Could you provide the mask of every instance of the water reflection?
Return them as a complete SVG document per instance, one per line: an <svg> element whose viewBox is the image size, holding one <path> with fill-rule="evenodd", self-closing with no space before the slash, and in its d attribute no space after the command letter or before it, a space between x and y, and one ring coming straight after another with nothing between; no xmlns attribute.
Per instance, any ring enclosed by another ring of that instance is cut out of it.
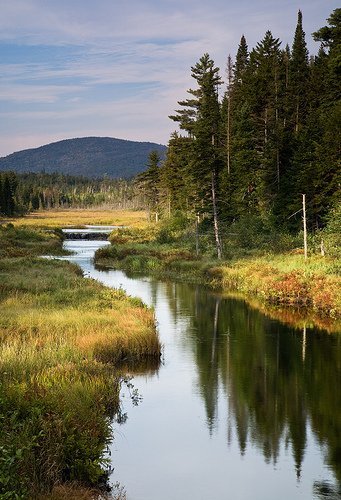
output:
<svg viewBox="0 0 341 500"><path fill-rule="evenodd" d="M317 329L304 327L302 331L288 327L278 321L271 319L260 312L249 308L245 301L234 299L223 299L207 293L203 288L197 287L194 292L187 286L177 287L177 300L186 304L190 311L190 326L184 334L184 340L192 350L198 373L198 390L205 405L208 429L211 435L217 421L219 385L223 385L229 406L227 442L231 442L233 428L238 441L241 455L245 454L248 444L256 445L263 455L266 462L276 464L282 441L291 448L297 475L299 479L307 443L307 429L309 421L318 441L324 449L326 464L332 467L340 484L341 477L341 356L340 337L330 335ZM189 332L196 332L196 342ZM327 493L324 486L323 497ZM174 288L168 287L170 293Z"/></svg>
<svg viewBox="0 0 341 500"><path fill-rule="evenodd" d="M311 322L302 316L298 328L291 326L295 312L282 310L279 314L288 316L287 325L254 307L241 298L220 296L209 292L201 287L169 282L160 282L146 277L93 267L85 258L85 252L81 256L81 263L88 275L110 286L122 286L130 295L138 295L147 303L154 306L161 339L165 346L164 363L155 375L134 377L134 383L143 397L143 403L137 408L128 408L128 421L121 429L115 429L115 443L112 449L114 472L113 481L126 485L129 498L134 500L215 499L237 498L254 500L259 499L340 498L341 472L341 347L339 334L332 335L311 326Z"/></svg>

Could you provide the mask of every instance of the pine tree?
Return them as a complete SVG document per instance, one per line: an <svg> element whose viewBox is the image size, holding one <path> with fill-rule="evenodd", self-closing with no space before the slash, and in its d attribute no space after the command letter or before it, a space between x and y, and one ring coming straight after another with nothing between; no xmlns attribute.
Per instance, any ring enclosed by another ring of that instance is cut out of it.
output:
<svg viewBox="0 0 341 500"><path fill-rule="evenodd" d="M244 34L241 38L238 48L235 62L234 66L233 81L233 93L237 94L242 87L245 82L249 65L249 57L248 46Z"/></svg>
<svg viewBox="0 0 341 500"><path fill-rule="evenodd" d="M196 80L198 87L195 91L191 89L187 92L194 97L178 103L186 110L177 111L178 115L169 117L174 120L180 122L180 126L188 131L193 138L191 159L188 166L188 171L191 176L197 195L196 211L207 211L207 200L211 203L218 258L222 257L222 251L218 220L217 203L217 190L219 170L221 163L219 145L220 121L220 108L218 98L218 88L221 83L219 69L215 67L214 62L206 53L195 66L191 67L192 77ZM187 120L187 116L191 117L189 126Z"/></svg>
<svg viewBox="0 0 341 500"><path fill-rule="evenodd" d="M191 160L191 139L187 137L179 136L177 132L173 132L169 141L166 155L166 159L161 168L161 178L162 186L167 190L169 212L177 210L181 210L185 211L189 208L191 201L193 186L189 181L188 166Z"/></svg>
<svg viewBox="0 0 341 500"><path fill-rule="evenodd" d="M16 178L14 172L10 171L3 174L2 191L2 210L4 214L10 216L14 215L15 209L16 204L15 203L14 192L16 184Z"/></svg>
<svg viewBox="0 0 341 500"><path fill-rule="evenodd" d="M289 64L289 83L288 90L292 100L293 109L292 111L295 131L298 132L299 128L304 122L308 109L308 98L310 78L310 73L308 56L308 52L305 40L305 35L302 24L302 14L300 10L298 13L298 20L293 43L290 63Z"/></svg>
<svg viewBox="0 0 341 500"><path fill-rule="evenodd" d="M148 160L146 164L147 170L136 177L140 187L145 194L147 200L149 211L155 211L156 215L156 221L158 221L160 209L161 193L160 189L161 175L160 164L161 158L157 150L155 148L148 157Z"/></svg>
<svg viewBox="0 0 341 500"><path fill-rule="evenodd" d="M259 173L259 158L254 145L254 123L251 115L251 111L247 102L241 103L236 111L234 132L231 142L232 170L232 181L234 189L233 201L232 202L234 209L234 216L239 217L248 214L253 213L258 209L260 200L259 195L259 188L260 184Z"/></svg>
<svg viewBox="0 0 341 500"><path fill-rule="evenodd" d="M281 76L283 72L281 68L282 62L279 39L274 38L271 32L267 31L264 38L250 54L250 60L248 81L249 89L248 94L252 112L255 122L256 142L255 146L259 154L262 167L263 191L262 195L264 206L272 210L274 200L277 195L281 178L279 130L280 124L280 111L282 104L282 85Z"/></svg>
<svg viewBox="0 0 341 500"><path fill-rule="evenodd" d="M321 28L313 34L314 39L321 42L322 47L328 49L328 71L326 77L326 103L331 104L341 99L341 22L341 8L336 8L327 20L330 26L325 26Z"/></svg>

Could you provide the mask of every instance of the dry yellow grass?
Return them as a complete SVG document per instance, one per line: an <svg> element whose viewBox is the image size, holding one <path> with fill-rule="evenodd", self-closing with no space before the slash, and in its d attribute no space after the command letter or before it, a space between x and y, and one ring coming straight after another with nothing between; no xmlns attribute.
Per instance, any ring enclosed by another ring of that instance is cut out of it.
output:
<svg viewBox="0 0 341 500"><path fill-rule="evenodd" d="M33 306L21 305L17 298L15 306L2 308L3 319L1 323L6 323L6 342L0 343L0 368L9 372L30 359L30 366L35 366L37 371L41 369L40 365L45 363L48 358L48 364L60 363L59 356L68 356L68 352L64 352L67 345L72 346L86 358L90 357L105 362L116 362L126 357L137 358L145 356L157 356L160 349L159 341L155 327L155 318L152 310L145 308L130 307L125 301L118 301L113 308L106 308L98 311L94 304L89 303L87 309L67 307L60 310L42 310Z"/></svg>
<svg viewBox="0 0 341 500"><path fill-rule="evenodd" d="M123 210L77 209L69 209L57 210L44 210L33 212L24 217L10 219L14 225L26 226L61 227L72 225L106 225L129 226L144 228L148 226L148 218L146 213L142 211Z"/></svg>

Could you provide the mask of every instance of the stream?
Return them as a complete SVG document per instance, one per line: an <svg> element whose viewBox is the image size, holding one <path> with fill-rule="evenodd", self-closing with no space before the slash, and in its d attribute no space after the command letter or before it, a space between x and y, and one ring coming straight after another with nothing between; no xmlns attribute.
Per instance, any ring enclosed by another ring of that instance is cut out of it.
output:
<svg viewBox="0 0 341 500"><path fill-rule="evenodd" d="M158 371L134 376L133 383L142 398L138 406L134 406L127 392L122 392L123 407L128 417L124 425L114 424L114 440L110 452L114 470L110 479L112 484L119 483L124 487L130 500L251 500L341 499L341 336L307 326L303 331L284 324L248 306L244 300L215 294L201 286L161 281L142 276L131 276L121 271L96 269L91 260L96 249L109 243L104 241L68 240L63 245L76 253L67 259L78 263L86 276L96 279L111 287L122 287L129 295L141 297L144 302L154 307L161 341L164 345L163 362Z"/></svg>

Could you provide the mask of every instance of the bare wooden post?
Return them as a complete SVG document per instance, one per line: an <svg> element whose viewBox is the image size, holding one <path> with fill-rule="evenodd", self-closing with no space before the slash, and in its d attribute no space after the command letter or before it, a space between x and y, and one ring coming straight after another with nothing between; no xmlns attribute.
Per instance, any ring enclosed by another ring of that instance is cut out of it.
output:
<svg viewBox="0 0 341 500"><path fill-rule="evenodd" d="M304 252L305 260L307 257L307 239L306 220L306 215L305 198L305 194L303 194L303 222L304 240Z"/></svg>
<svg viewBox="0 0 341 500"><path fill-rule="evenodd" d="M303 330L302 348L302 357L303 361L305 361L306 347L306 325L304 325Z"/></svg>
<svg viewBox="0 0 341 500"><path fill-rule="evenodd" d="M195 222L195 226L196 242L196 254L198 257L199 253L199 239L198 228L199 218L199 214L196 218Z"/></svg>
<svg viewBox="0 0 341 500"><path fill-rule="evenodd" d="M321 244L321 256L324 256L325 255L324 248L324 244L322 239Z"/></svg>

